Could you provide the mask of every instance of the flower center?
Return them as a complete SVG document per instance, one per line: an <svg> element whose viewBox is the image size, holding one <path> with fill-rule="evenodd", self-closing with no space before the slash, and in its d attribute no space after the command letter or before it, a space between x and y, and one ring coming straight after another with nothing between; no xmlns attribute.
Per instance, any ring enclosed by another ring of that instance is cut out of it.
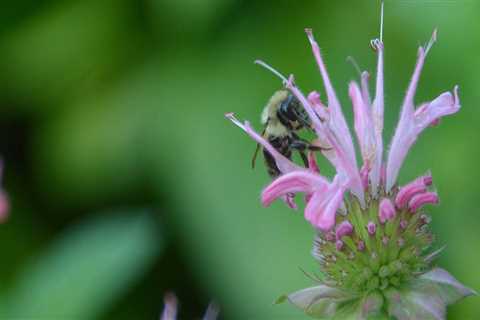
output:
<svg viewBox="0 0 480 320"><path fill-rule="evenodd" d="M386 215L378 214L383 210L381 202L390 199L384 197L381 201L374 199L369 200L365 209L362 209L359 203L353 196L345 202L347 211L346 215L337 215L335 232L331 231L324 233L319 232L315 240L313 254L320 262L321 270L327 277L326 282L330 282L335 286L361 293L377 290L385 290L391 287L398 287L403 283L410 280L414 276L425 271L429 267L430 261L422 255L431 245L433 237L428 228L430 218L420 210L413 211L407 208L398 208L391 205L390 212Z"/></svg>

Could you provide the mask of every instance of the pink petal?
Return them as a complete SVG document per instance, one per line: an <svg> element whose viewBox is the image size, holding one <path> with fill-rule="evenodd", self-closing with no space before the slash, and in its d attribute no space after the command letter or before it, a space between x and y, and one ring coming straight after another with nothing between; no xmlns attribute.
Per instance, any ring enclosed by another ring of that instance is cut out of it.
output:
<svg viewBox="0 0 480 320"><path fill-rule="evenodd" d="M297 170L305 170L291 161L280 153L265 139L252 129L249 122L246 122L243 124L237 119L233 113L228 113L224 115L228 119L243 130L258 143L260 144L272 155L276 162L278 168L282 173L286 173L291 172Z"/></svg>
<svg viewBox="0 0 480 320"><path fill-rule="evenodd" d="M285 86L291 91L304 107L312 122L312 124L322 144L326 143L331 146L332 149L323 153L335 167L338 173L350 179L350 188L353 194L357 196L362 205L364 204L364 192L356 161L352 162L338 141L334 132L321 121L313 109L310 103L298 88L294 85L293 76L290 76Z"/></svg>
<svg viewBox="0 0 480 320"><path fill-rule="evenodd" d="M327 180L320 175L309 172L305 170L301 170L285 174L276 179L268 186L264 189L261 196L262 203L264 206L268 206L277 198L290 194L302 192L307 194L316 191L323 191L327 189L329 184Z"/></svg>
<svg viewBox="0 0 480 320"><path fill-rule="evenodd" d="M335 219L336 213L342 202L345 189L340 187L332 187L328 192L315 192L307 205L305 212L305 217L312 225L321 230L328 231L332 229L335 224Z"/></svg>
<svg viewBox="0 0 480 320"><path fill-rule="evenodd" d="M206 311L202 319L203 320L215 320L217 319L220 312L220 308L217 303L211 302L208 306Z"/></svg>
<svg viewBox="0 0 480 320"><path fill-rule="evenodd" d="M398 208L404 208L412 198L414 196L417 194L422 193L426 191L428 186L432 185L432 179L431 174L427 174L416 179L405 186L401 187L395 199L395 203Z"/></svg>
<svg viewBox="0 0 480 320"><path fill-rule="evenodd" d="M368 72L364 71L361 75L361 88L363 100L369 105L371 105L371 100L369 91L369 87L368 83L370 76L370 75Z"/></svg>
<svg viewBox="0 0 480 320"><path fill-rule="evenodd" d="M320 229L324 231L331 230L334 225L335 225L335 221L336 213L343 201L343 196L345 191L343 188L339 188L328 203L322 215L318 215L317 220L315 226Z"/></svg>
<svg viewBox="0 0 480 320"><path fill-rule="evenodd" d="M374 41L373 43L376 48L376 51L378 55L377 71L376 84L376 93L372 108L372 120L375 134L375 157L370 174L373 195L377 194L377 190L381 180L383 160L383 140L382 133L383 135L384 117L384 64L384 49L382 41Z"/></svg>
<svg viewBox="0 0 480 320"><path fill-rule="evenodd" d="M177 298L172 294L166 294L164 298L164 300L165 306L161 316L161 320L175 320L177 315L177 309L178 305Z"/></svg>
<svg viewBox="0 0 480 320"><path fill-rule="evenodd" d="M457 89L455 86L453 97L450 93L445 93L441 95L436 99L425 106L421 107L415 111L414 104L414 99L419 79L424 63L426 55L436 39L436 30L426 48L420 47L418 61L403 104L400 118L392 143L388 157L387 166L387 175L386 188L388 192L391 189L395 182L402 164L410 148L415 142L419 134L428 126L437 122L439 118L457 112L460 108Z"/></svg>
<svg viewBox="0 0 480 320"><path fill-rule="evenodd" d="M435 192L425 192L416 195L411 199L408 205L409 209L409 211L413 213L417 211L418 209L427 204L438 204L439 200L438 194Z"/></svg>
<svg viewBox="0 0 480 320"><path fill-rule="evenodd" d="M343 114L341 108L340 104L334 90L324 63L320 53L320 48L315 40L311 29L306 29L307 36L311 44L313 53L323 79L325 90L327 95L330 117L331 129L335 134L351 163L357 167L354 147L351 135Z"/></svg>
<svg viewBox="0 0 480 320"><path fill-rule="evenodd" d="M317 190L313 193L305 209L305 218L315 227L321 230L328 231L332 229L335 224L335 216L337 211L343 202L343 196L347 185L345 179L341 175L337 175L332 183L328 187L327 189Z"/></svg>
<svg viewBox="0 0 480 320"><path fill-rule="evenodd" d="M438 122L440 118L444 116L453 114L459 111L460 105L458 95L458 86L455 86L453 96L450 92L446 92L442 94L430 103L424 105L424 107L417 109L414 115L417 131L419 133L426 128L433 125Z"/></svg>
<svg viewBox="0 0 480 320"><path fill-rule="evenodd" d="M369 178L368 178L370 170L370 169L368 166L368 164L364 164L361 169L360 171L360 175L362 183L363 188L366 190L368 187Z"/></svg>
<svg viewBox="0 0 480 320"><path fill-rule="evenodd" d="M376 157L376 146L375 135L370 108L363 99L360 89L356 83L352 82L349 87L349 94L352 101L354 116L354 125L359 143L362 156L365 165L370 169Z"/></svg>
<svg viewBox="0 0 480 320"><path fill-rule="evenodd" d="M318 117L323 121L325 121L329 119L329 115L327 107L323 105L320 99L320 94L316 91L314 91L309 94L307 98Z"/></svg>

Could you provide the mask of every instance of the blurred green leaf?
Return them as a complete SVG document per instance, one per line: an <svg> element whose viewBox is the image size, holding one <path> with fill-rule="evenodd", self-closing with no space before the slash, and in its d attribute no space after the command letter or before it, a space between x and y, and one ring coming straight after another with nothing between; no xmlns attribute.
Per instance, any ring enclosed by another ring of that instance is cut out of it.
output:
<svg viewBox="0 0 480 320"><path fill-rule="evenodd" d="M96 92L98 88L106 85L105 80L141 52L141 37L134 26L135 17L128 1L95 0L69 1L54 5L47 10L41 11L0 39L0 66L2 70L0 82L8 88L9 96L18 96L30 102L35 99L46 102L55 101L64 101L76 96L84 97L90 91Z"/></svg>
<svg viewBox="0 0 480 320"><path fill-rule="evenodd" d="M112 303L123 295L130 286L144 274L158 254L162 244L159 238L157 228L151 216L147 213L140 211L126 213L120 212L112 213L100 218L96 217L65 232L41 255L34 259L19 278L16 286L5 299L7 303L1 309L0 317L57 319L62 318L89 319L97 318L111 307Z"/></svg>

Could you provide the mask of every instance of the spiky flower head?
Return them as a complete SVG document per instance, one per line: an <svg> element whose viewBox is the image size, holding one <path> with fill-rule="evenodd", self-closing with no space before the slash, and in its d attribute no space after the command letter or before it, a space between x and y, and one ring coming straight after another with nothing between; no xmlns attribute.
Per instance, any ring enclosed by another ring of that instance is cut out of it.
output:
<svg viewBox="0 0 480 320"><path fill-rule="evenodd" d="M403 186L397 186L396 180L405 157L417 138L426 128L437 125L441 118L459 111L460 105L457 86L450 92L443 93L431 101L415 107L414 99L421 72L427 55L437 38L436 29L427 45L418 48L418 59L402 107L399 121L385 161L383 151L384 86L383 82L384 48L382 36L370 42L378 57L375 91L375 98L371 99L368 85L369 73L361 73L360 85L353 80L349 86L349 95L353 104L354 128L361 153L362 167L358 166L352 137L311 29L305 29L324 84L327 104L322 103L319 92L313 91L306 97L295 84L293 75L286 77L262 61L256 61L282 79L284 85L300 102L308 115L317 138L311 143L322 147L321 152L336 169L336 175L331 180L321 174L314 153L309 154L307 168L301 167L280 153L265 138L254 131L248 122L242 123L231 113L225 115L255 140L274 158L281 175L262 191L261 199L264 206L268 206L276 199L283 199L289 207L296 209L294 194L303 193L306 203L304 215L316 230L313 255L319 262L323 277L317 285L282 297L279 301L288 300L311 316L338 319L367 319L371 316L386 315L398 319L445 319L447 305L474 293L456 280L446 271L431 264L441 250L431 251L433 236L429 228L430 218L424 206L438 204L439 196L432 187L432 177L429 172Z"/></svg>

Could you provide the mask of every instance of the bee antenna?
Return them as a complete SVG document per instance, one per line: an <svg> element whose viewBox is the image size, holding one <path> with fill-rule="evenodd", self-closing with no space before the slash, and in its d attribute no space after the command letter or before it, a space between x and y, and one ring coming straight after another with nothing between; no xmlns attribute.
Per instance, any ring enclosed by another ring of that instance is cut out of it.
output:
<svg viewBox="0 0 480 320"><path fill-rule="evenodd" d="M351 56L348 56L346 60L346 61L351 63L361 78L361 75L362 73L360 68L358 64L355 59Z"/></svg>
<svg viewBox="0 0 480 320"><path fill-rule="evenodd" d="M263 61L261 60L255 60L254 63L263 67L271 72L278 77L284 82L282 83L286 83L288 82L287 78L278 71Z"/></svg>

